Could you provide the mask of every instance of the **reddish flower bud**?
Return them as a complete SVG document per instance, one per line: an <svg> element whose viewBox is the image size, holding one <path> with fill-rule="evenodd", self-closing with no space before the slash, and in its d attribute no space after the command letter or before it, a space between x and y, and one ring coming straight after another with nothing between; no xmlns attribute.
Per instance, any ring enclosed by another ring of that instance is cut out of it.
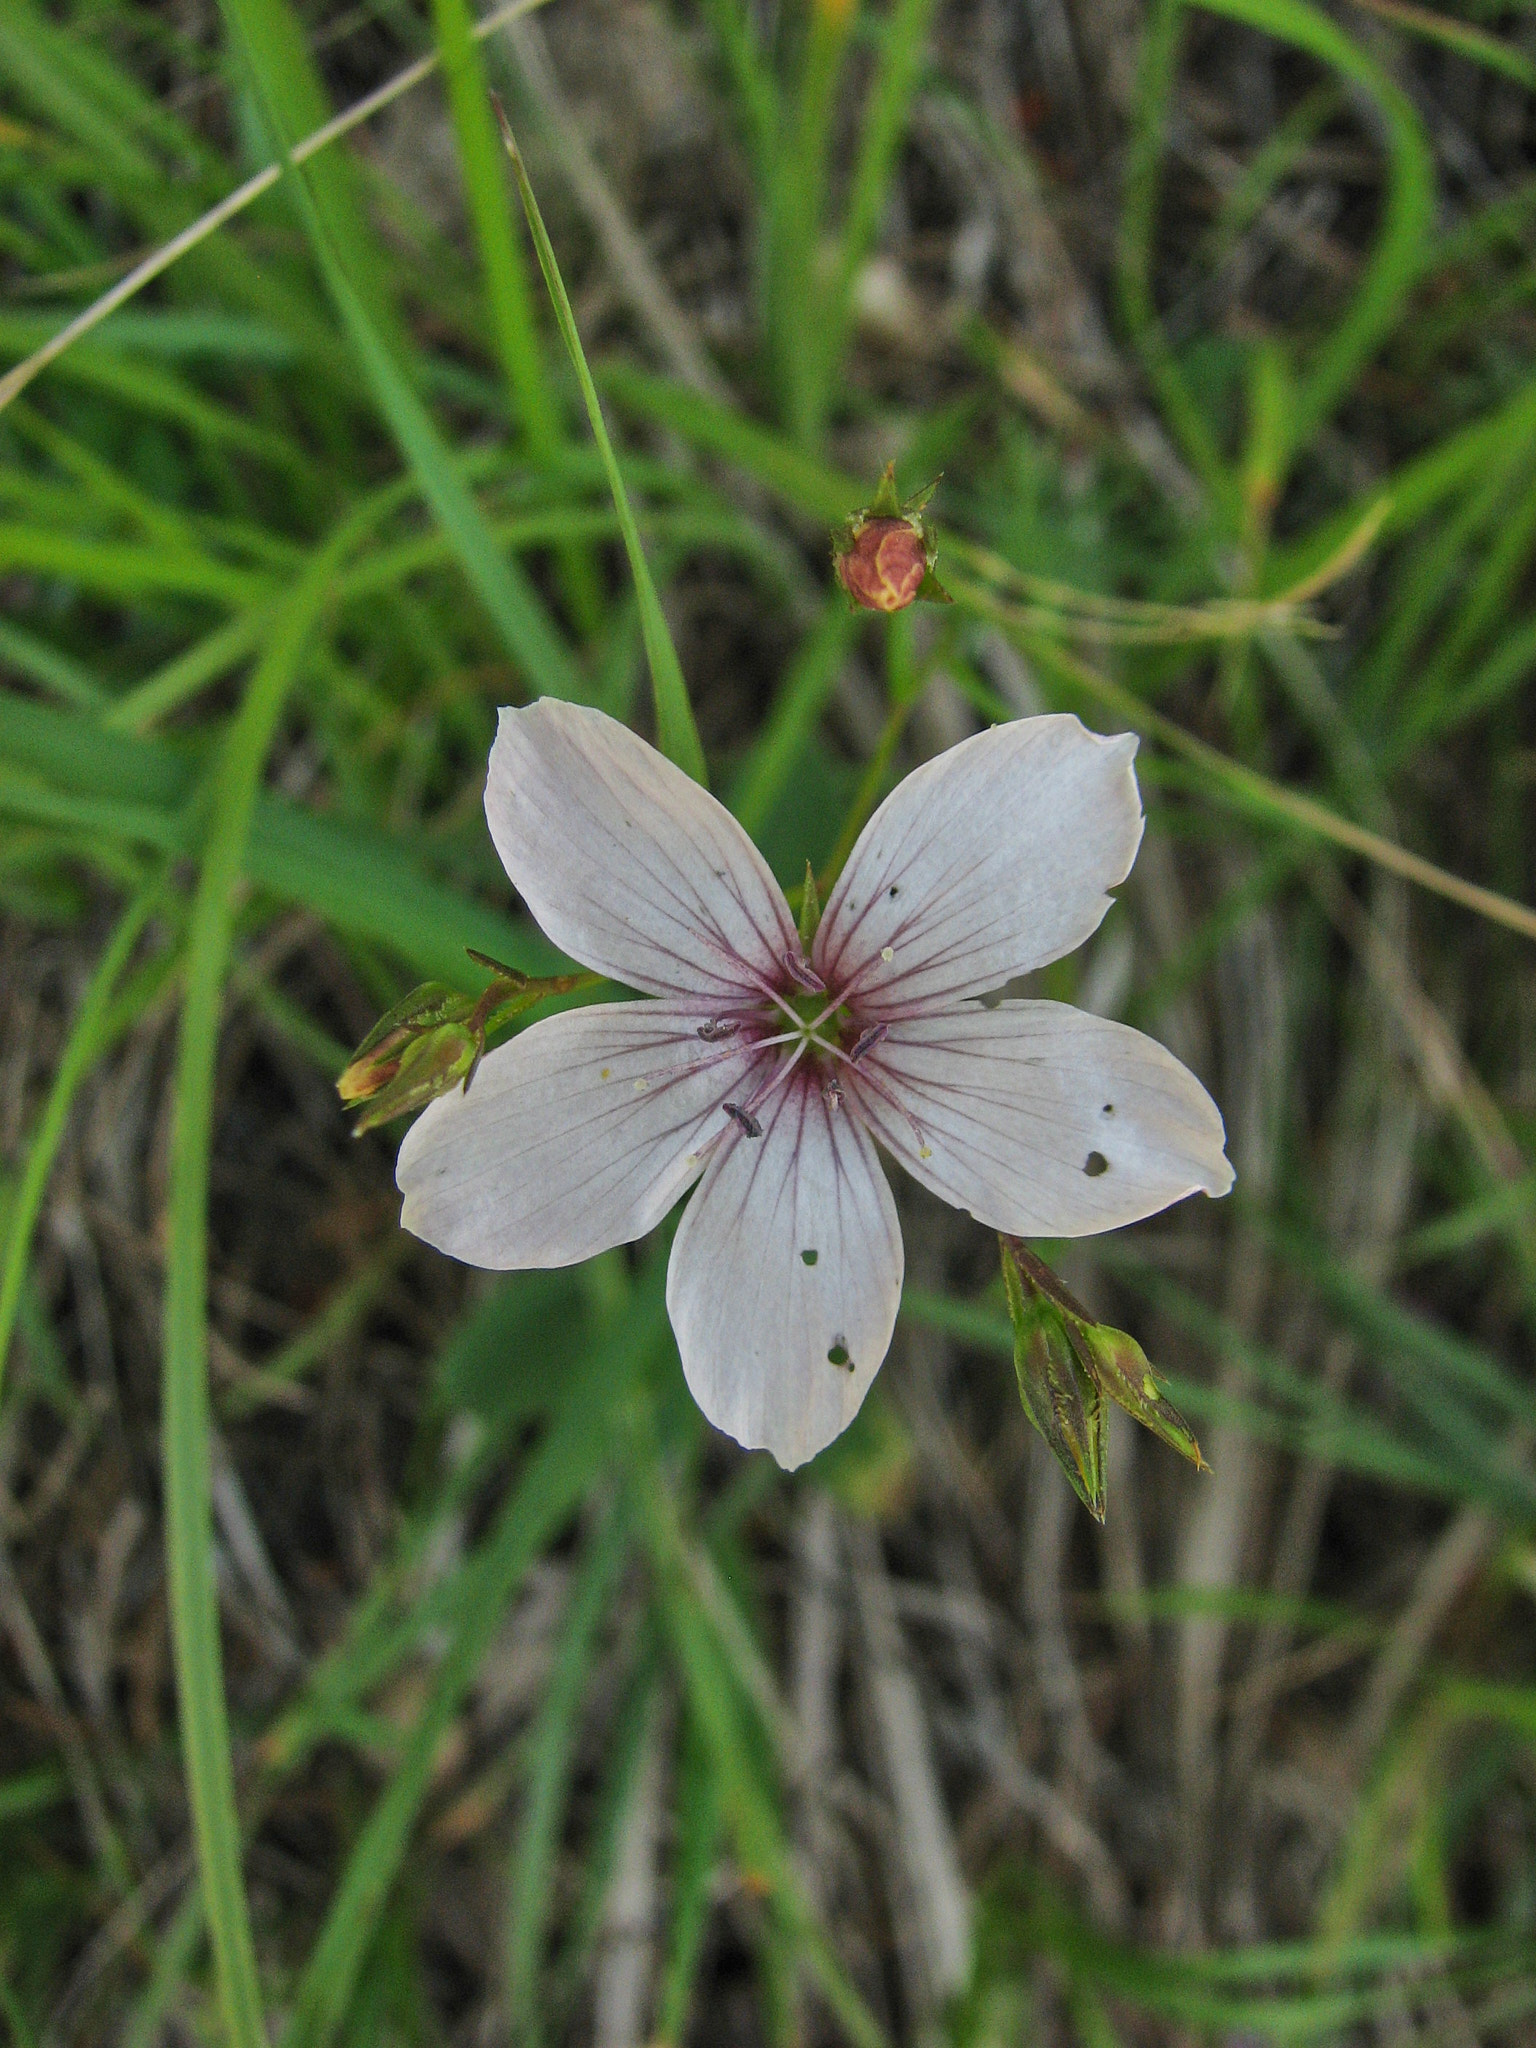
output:
<svg viewBox="0 0 1536 2048"><path fill-rule="evenodd" d="M906 519L878 518L863 521L855 528L847 551L836 556L836 570L842 584L855 606L889 613L906 608L915 600L928 569L927 550L920 527Z"/></svg>
<svg viewBox="0 0 1536 2048"><path fill-rule="evenodd" d="M903 504L897 497L893 465L888 464L872 504L850 518L834 541L834 564L839 579L853 606L892 614L920 599L942 603L950 601L934 573L935 548L920 514L935 486L930 485Z"/></svg>

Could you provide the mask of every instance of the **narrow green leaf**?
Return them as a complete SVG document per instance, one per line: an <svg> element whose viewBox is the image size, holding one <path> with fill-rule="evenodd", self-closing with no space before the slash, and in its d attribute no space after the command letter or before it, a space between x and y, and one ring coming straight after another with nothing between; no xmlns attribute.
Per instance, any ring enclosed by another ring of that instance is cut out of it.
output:
<svg viewBox="0 0 1536 2048"><path fill-rule="evenodd" d="M108 694L98 682L74 659L7 620L0 619L0 661L67 702L83 708L99 708L109 702Z"/></svg>
<svg viewBox="0 0 1536 2048"><path fill-rule="evenodd" d="M244 55L278 158L333 117L334 110L309 47L303 24L288 0L220 0L220 7ZM327 245L365 308L370 324L383 335L392 353L398 355L404 346L402 330L388 291L388 274L361 200L355 169L346 150L335 147L316 156L302 175L303 201L313 207ZM301 178L296 172L288 180L289 193L298 198Z"/></svg>
<svg viewBox="0 0 1536 2048"><path fill-rule="evenodd" d="M408 380L339 253L332 222L310 193L311 167L289 169L289 183L327 285L381 411L420 482L424 495L453 543L466 576L489 613L531 692L580 700L586 693L572 656L521 566L501 553L447 446ZM287 131L280 113L282 87L277 60L264 32L248 46L269 118L281 137ZM245 21L265 15L280 0L224 0Z"/></svg>
<svg viewBox="0 0 1536 2048"><path fill-rule="evenodd" d="M472 20L467 0L432 0L433 17L468 199L500 360L529 448L546 460L560 441L558 418L553 408L521 245L516 233L489 103L484 57L472 33Z"/></svg>
<svg viewBox="0 0 1536 2048"><path fill-rule="evenodd" d="M263 763L305 645L322 607L349 529L343 527L316 553L286 606L229 730L214 779L209 831L188 931L186 983L174 1095L163 1334L163 1454L169 1599L184 1765L225 2029L232 2048L269 2048L241 1870L241 1847L224 1691L212 1544L207 1365L208 1196L219 1019L232 939L235 899Z"/></svg>
<svg viewBox="0 0 1536 2048"><path fill-rule="evenodd" d="M1347 313L1331 332L1301 382L1289 427L1291 448L1303 448L1353 386L1368 359L1393 326L1430 250L1436 183L1432 156L1418 116L1406 95L1367 54L1326 15L1306 0L1197 0L1202 7L1282 39L1335 69L1369 96L1381 113L1389 150L1389 179L1382 221L1371 257Z"/></svg>
<svg viewBox="0 0 1536 2048"><path fill-rule="evenodd" d="M765 725L732 786L729 806L750 834L761 831L811 737L863 621L839 593L829 598L814 629L806 636L779 685Z"/></svg>
<svg viewBox="0 0 1536 2048"><path fill-rule="evenodd" d="M705 761L676 650L649 569L622 475L608 433L566 289L516 141L503 114L502 132L549 295L579 383L611 491L635 585L655 700L658 738L662 752L698 782L708 785Z"/></svg>
<svg viewBox="0 0 1536 2048"><path fill-rule="evenodd" d="M3 1260L0 1264L0 1388L18 1311L32 1237L50 1175L77 1091L102 1049L103 1028L113 995L142 932L164 893L164 879L157 874L129 903L94 973L74 1019L43 1111L28 1148L25 1165L6 1219Z"/></svg>
<svg viewBox="0 0 1536 2048"><path fill-rule="evenodd" d="M532 1737L528 1791L511 1864L506 1932L506 1965L509 2007L515 2035L532 2048L547 2038L540 1975L553 1902L552 1880L566 1812L581 1711L588 1684L598 1632L631 1540L629 1512L622 1503L611 1511L582 1561L562 1625L555 1665Z"/></svg>
<svg viewBox="0 0 1536 2048"><path fill-rule="evenodd" d="M609 1455L608 1417L657 1338L663 1308L659 1264L643 1283L632 1314L624 1316L611 1344L594 1346L563 1388L560 1412L521 1476L477 1559L428 1701L406 1745L399 1765L355 1843L326 1921L301 1976L283 2048L328 2048L345 2019L380 1915L395 1884L430 1778L439 1742L471 1683L503 1617L507 1602L529 1565L566 1520Z"/></svg>

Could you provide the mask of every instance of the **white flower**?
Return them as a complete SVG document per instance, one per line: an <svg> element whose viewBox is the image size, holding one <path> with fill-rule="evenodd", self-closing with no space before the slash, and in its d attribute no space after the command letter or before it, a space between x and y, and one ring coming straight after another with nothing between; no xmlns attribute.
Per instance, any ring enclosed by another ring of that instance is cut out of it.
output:
<svg viewBox="0 0 1536 2048"><path fill-rule="evenodd" d="M1220 1114L1203 1088L1162 1046L1129 1028L1052 1002L974 1000L1074 949L1096 929L1132 863L1143 830L1129 735L1102 739L1065 714L1021 720L972 737L909 775L870 819L831 895L807 961L786 901L761 855L725 808L631 732L598 712L549 699L501 715L484 802L492 836L509 876L544 932L571 957L651 998L582 1008L540 1021L485 1058L470 1089L433 1101L407 1135L397 1162L406 1228L469 1264L501 1269L568 1265L650 1232L697 1179L672 1247L666 1298L687 1382L713 1424L793 1469L830 1443L854 1417L888 1349L903 1283L903 1243L876 1141L915 1178L989 1227L1018 1235L1075 1236L1129 1224L1198 1189L1219 1196L1232 1184Z"/></svg>

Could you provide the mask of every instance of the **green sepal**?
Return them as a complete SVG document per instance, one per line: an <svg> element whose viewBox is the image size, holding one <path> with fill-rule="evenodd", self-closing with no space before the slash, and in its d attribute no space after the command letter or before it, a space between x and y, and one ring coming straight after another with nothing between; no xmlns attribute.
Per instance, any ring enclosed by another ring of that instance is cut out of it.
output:
<svg viewBox="0 0 1536 2048"><path fill-rule="evenodd" d="M931 564L927 569L917 592L915 601L922 601L940 604L952 604L955 600L942 585Z"/></svg>
<svg viewBox="0 0 1536 2048"><path fill-rule="evenodd" d="M467 1089L486 1050L486 1040L525 1011L548 998L596 985L602 977L587 972L535 978L472 949L466 949L472 959L493 971L493 979L478 998L436 982L420 984L380 1019L356 1050L336 1085L347 1106L367 1105L352 1129L355 1136L399 1116L413 1113L458 1084Z"/></svg>
<svg viewBox="0 0 1536 2048"><path fill-rule="evenodd" d="M889 518L902 518L905 510L897 492L894 461L889 461L886 465L872 502L858 518L862 519Z"/></svg>
<svg viewBox="0 0 1536 2048"><path fill-rule="evenodd" d="M478 1041L463 1022L453 1021L424 1032L403 1046L392 1076L369 1097L353 1129L356 1136L402 1115L412 1114L467 1079L479 1057Z"/></svg>
<svg viewBox="0 0 1536 2048"><path fill-rule="evenodd" d="M1015 1339L1014 1361L1021 1400L1026 1415L1060 1463L1076 1493L1093 1516L1102 1523L1105 1512L1105 1413L1099 1387L1085 1364L1072 1320L1012 1257L1012 1241L1000 1238L1004 1280Z"/></svg>
<svg viewBox="0 0 1536 2048"><path fill-rule="evenodd" d="M909 519L917 519L925 509L937 489L940 478L935 478L916 492L901 504L901 515Z"/></svg>
<svg viewBox="0 0 1536 2048"><path fill-rule="evenodd" d="M344 1103L370 1100L393 1076L404 1048L419 1036L445 1024L467 1020L474 1006L473 1000L443 983L429 982L417 986L379 1020L357 1048L336 1084Z"/></svg>
<svg viewBox="0 0 1536 2048"><path fill-rule="evenodd" d="M1104 1464L1105 1401L1114 1402L1201 1470L1208 1469L1189 1425L1165 1397L1140 1345L1128 1334L1095 1320L1042 1261L1017 1239L998 1234L1005 1287L1015 1335L1015 1366L1025 1412L1050 1446L1088 1510L1102 1521L1105 1507Z"/></svg>
<svg viewBox="0 0 1536 2048"><path fill-rule="evenodd" d="M806 870L799 911L798 928L802 947L808 959L818 929L821 916L821 905L812 864L807 860Z"/></svg>

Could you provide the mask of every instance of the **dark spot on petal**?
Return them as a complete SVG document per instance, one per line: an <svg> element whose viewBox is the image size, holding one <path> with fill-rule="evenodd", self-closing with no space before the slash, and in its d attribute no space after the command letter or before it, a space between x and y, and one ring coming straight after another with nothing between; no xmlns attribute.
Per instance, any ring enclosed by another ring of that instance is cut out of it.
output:
<svg viewBox="0 0 1536 2048"><path fill-rule="evenodd" d="M845 1367L852 1370L852 1363L846 1346L841 1342L835 1342L829 1349L827 1353L827 1361L838 1367Z"/></svg>
<svg viewBox="0 0 1536 2048"><path fill-rule="evenodd" d="M889 889L888 893L889 897L894 898L899 894L899 885L892 884Z"/></svg>
<svg viewBox="0 0 1536 2048"><path fill-rule="evenodd" d="M1112 1115L1114 1112L1114 1106L1111 1102L1103 1105L1102 1113L1106 1115Z"/></svg>
<svg viewBox="0 0 1536 2048"><path fill-rule="evenodd" d="M808 1267L814 1267L817 1263L819 1255L818 1250L814 1248L806 1248L799 1253L803 1263Z"/></svg>
<svg viewBox="0 0 1536 2048"><path fill-rule="evenodd" d="M1109 1162L1101 1152L1094 1150L1089 1152L1084 1163L1083 1171L1090 1177L1099 1177L1109 1170Z"/></svg>

